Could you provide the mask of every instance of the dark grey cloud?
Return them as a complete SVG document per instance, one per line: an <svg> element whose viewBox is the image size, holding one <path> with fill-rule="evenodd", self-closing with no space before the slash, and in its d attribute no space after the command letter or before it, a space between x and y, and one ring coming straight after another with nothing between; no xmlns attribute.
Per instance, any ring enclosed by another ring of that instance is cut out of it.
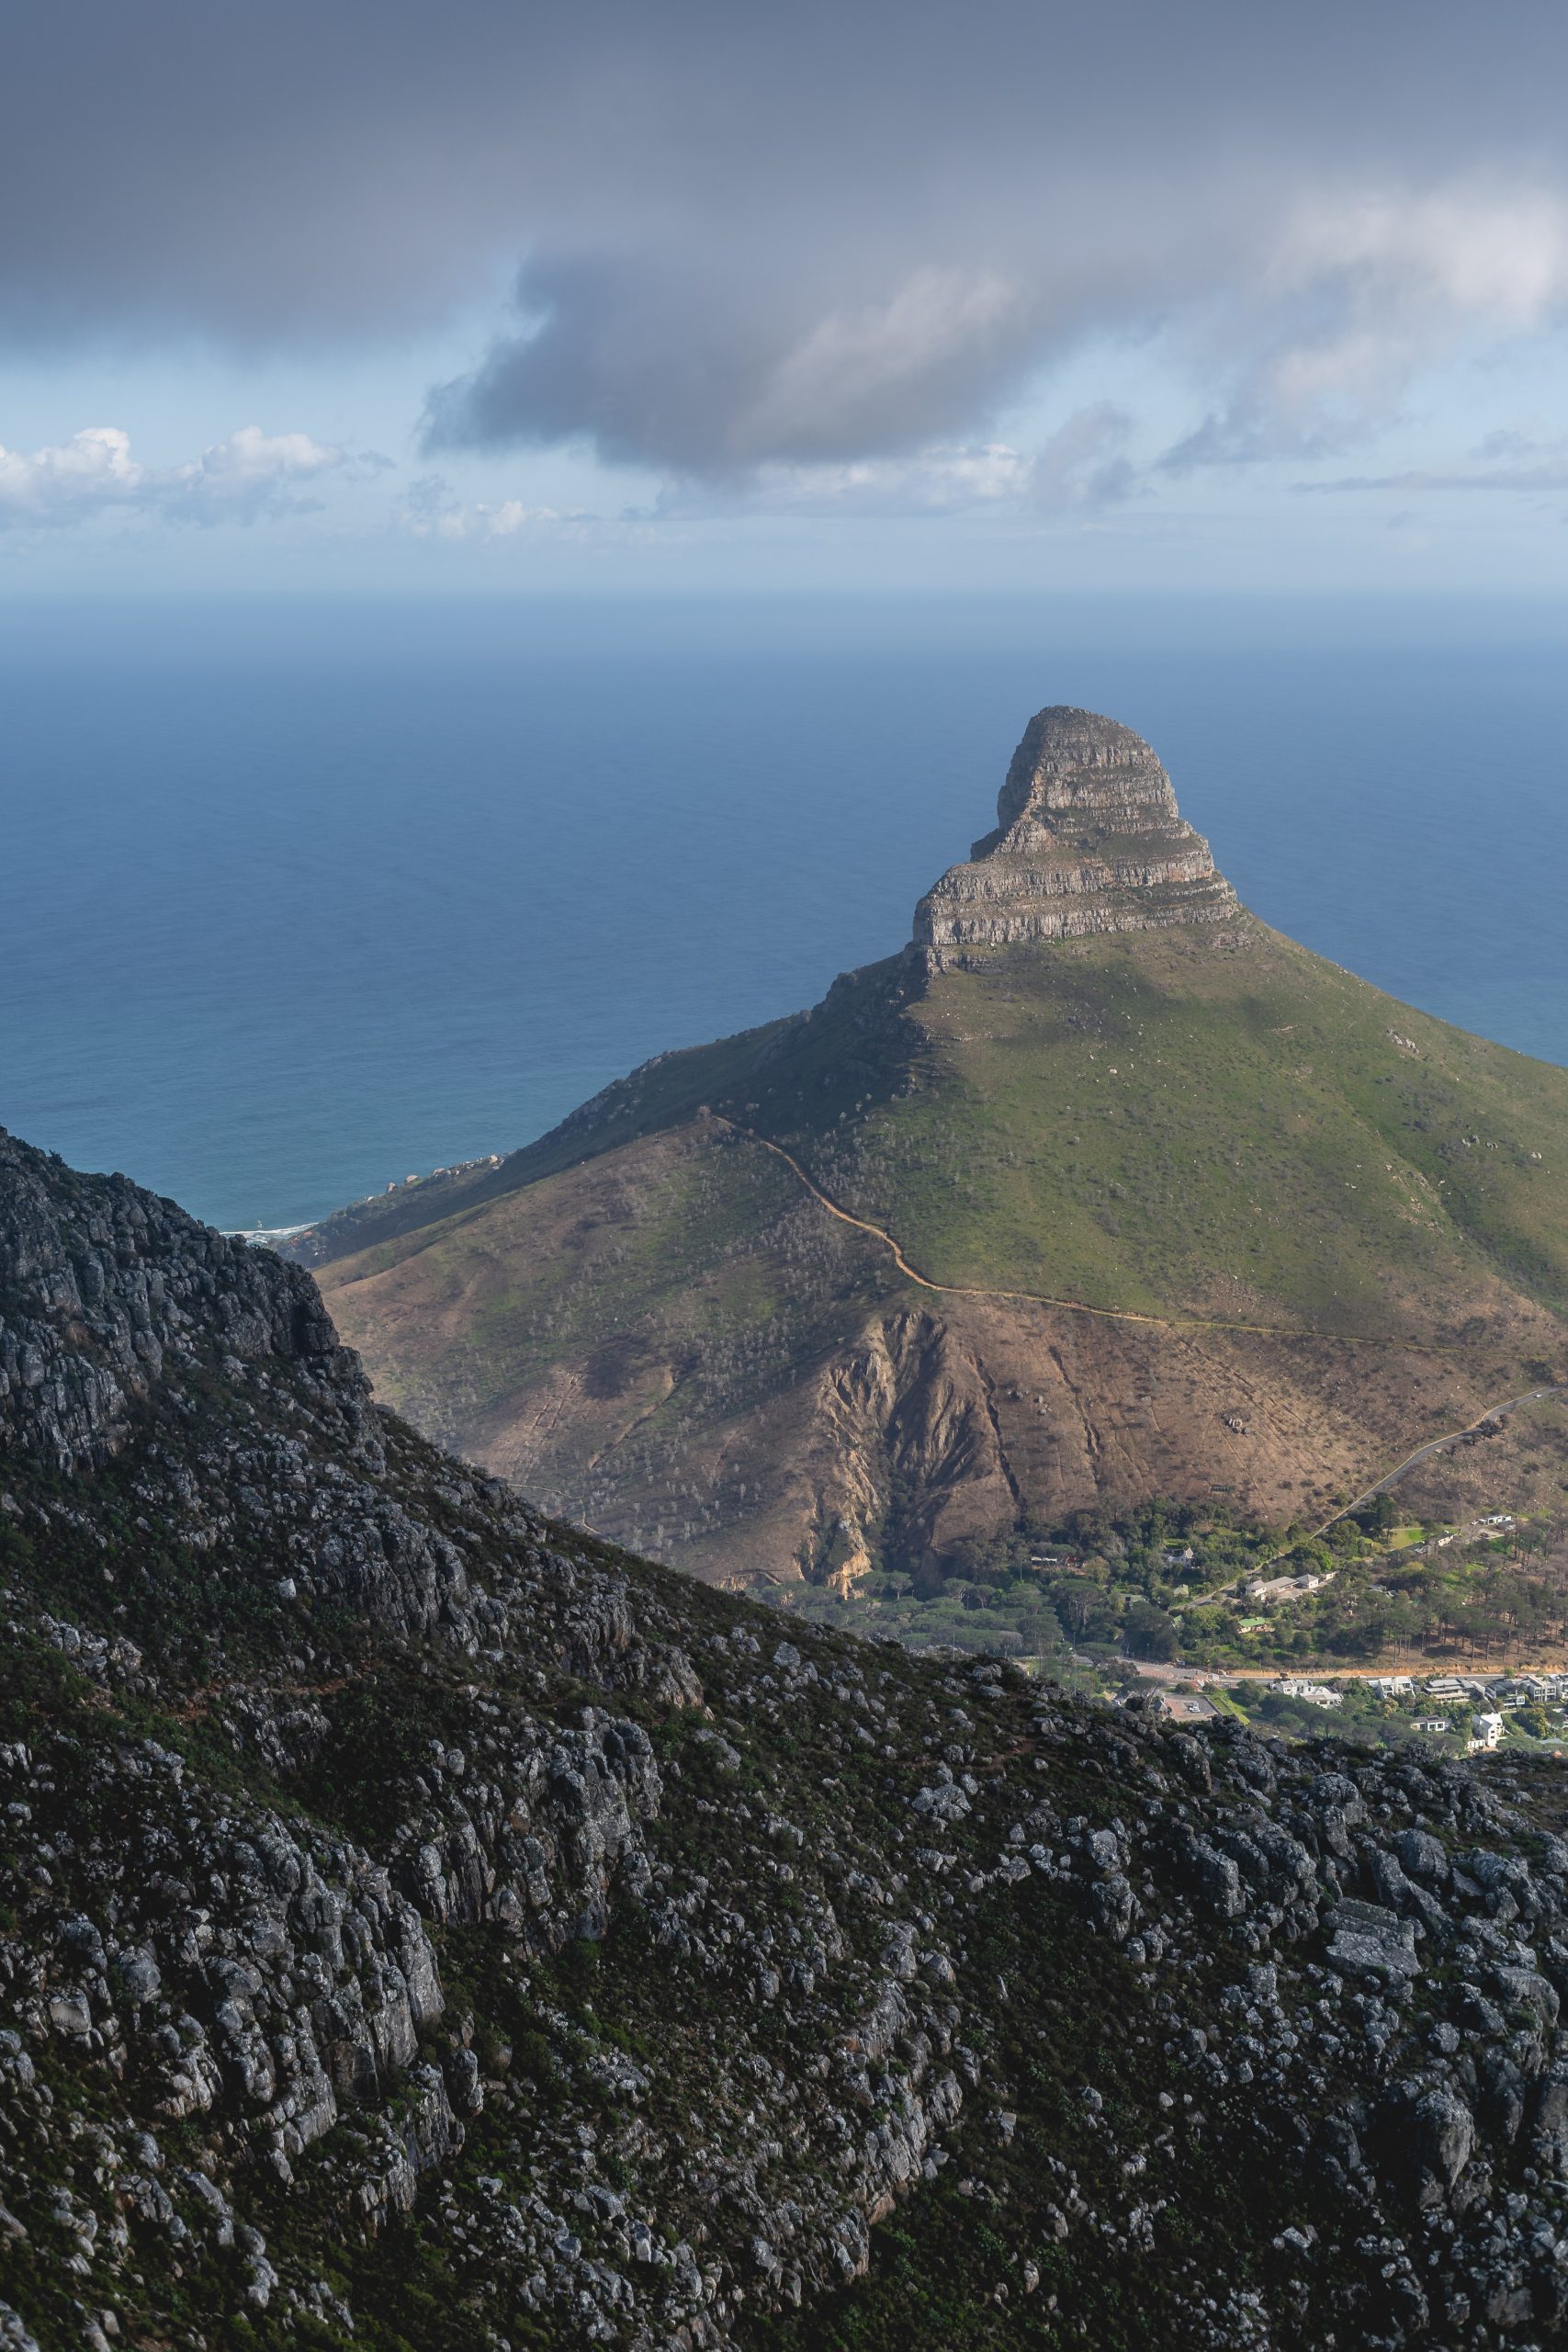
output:
<svg viewBox="0 0 1568 2352"><path fill-rule="evenodd" d="M573 441L683 476L737 479L771 464L831 465L973 437L1037 372L1094 335L1160 333L1186 356L1207 422L1169 457L1179 468L1344 445L1393 405L1408 372L1455 335L1529 332L1568 303L1568 164L1560 94L1568 80L1568 12L1518 0L1483 14L1468 0L1322 0L1309 12L1231 0L1132 0L1116 11L1043 0L805 0L786 12L697 0L575 0L571 9L485 0L276 0L264 11L194 0L56 0L11 19L0 84L0 334L12 348L57 348L74 336L210 340L250 349L403 338L511 290L513 316L464 377L434 391L425 431L433 447Z"/></svg>

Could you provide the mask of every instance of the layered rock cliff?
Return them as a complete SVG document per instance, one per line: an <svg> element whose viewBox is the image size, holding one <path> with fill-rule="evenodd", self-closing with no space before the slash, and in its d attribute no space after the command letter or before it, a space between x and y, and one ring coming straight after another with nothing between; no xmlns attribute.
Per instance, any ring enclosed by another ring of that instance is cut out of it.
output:
<svg viewBox="0 0 1568 2352"><path fill-rule="evenodd" d="M1214 867L1207 843L1180 818L1169 777L1148 744L1121 724L1077 708L1054 706L1035 714L1020 742L998 797L997 828L974 844L970 862L951 868L917 908L915 943L937 950L1233 922L1240 912L1234 890Z"/></svg>

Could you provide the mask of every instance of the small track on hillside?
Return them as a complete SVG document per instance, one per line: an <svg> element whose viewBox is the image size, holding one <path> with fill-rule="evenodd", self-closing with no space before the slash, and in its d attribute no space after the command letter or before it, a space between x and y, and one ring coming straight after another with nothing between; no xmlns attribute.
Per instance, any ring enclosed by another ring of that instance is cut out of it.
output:
<svg viewBox="0 0 1568 2352"><path fill-rule="evenodd" d="M934 1293L1013 1303L1033 1303L1092 1317L1161 1328L1211 1329L1291 1340L1338 1340L1342 1344L1455 1357L1462 1351L1433 1343L1319 1332L1180 1315L1159 1315L1093 1306L1084 1302L1028 1291L942 1283L927 1276L910 1263L899 1244L886 1229L846 1210L828 1194L787 1148L761 1133L711 1109L707 1115L733 1133L769 1150L784 1162L809 1194L833 1217L885 1245L900 1272L915 1285ZM1546 1385L1487 1407L1472 1423L1427 1442L1310 1532L1317 1536L1388 1489L1421 1461L1483 1431L1521 1406L1551 1396L1568 1396L1568 1385Z"/></svg>
<svg viewBox="0 0 1568 2352"><path fill-rule="evenodd" d="M851 1213L832 1199L786 1148L758 1131L710 1108L706 1114L716 1123L781 1158L809 1193L833 1217L883 1243L901 1272L916 1285L934 1293L1014 1303L1035 1303L1088 1317L1158 1328L1208 1329L1298 1340L1313 1340L1450 1357L1462 1354L1460 1349L1411 1340L1316 1331L1297 1327L1277 1327L1173 1312L1165 1314L1111 1308L1061 1296L1025 1290L944 1283L927 1276L910 1263L897 1241L886 1230Z"/></svg>

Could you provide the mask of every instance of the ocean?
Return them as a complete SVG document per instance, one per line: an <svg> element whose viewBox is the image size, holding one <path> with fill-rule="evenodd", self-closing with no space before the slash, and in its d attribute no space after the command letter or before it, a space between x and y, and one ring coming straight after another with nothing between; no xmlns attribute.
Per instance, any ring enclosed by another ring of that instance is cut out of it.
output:
<svg viewBox="0 0 1568 2352"><path fill-rule="evenodd" d="M1401 998L1536 1056L1568 1061L1568 620L1561 607L1401 603L784 601L354 601L278 598L0 605L0 1124L88 1169L118 1168L222 1227L291 1226L429 1167L521 1145L637 1060L814 1002L837 972L897 948L919 895L989 826L1006 762L1029 714L1051 701L1102 709L1150 738L1222 867L1262 917Z"/></svg>

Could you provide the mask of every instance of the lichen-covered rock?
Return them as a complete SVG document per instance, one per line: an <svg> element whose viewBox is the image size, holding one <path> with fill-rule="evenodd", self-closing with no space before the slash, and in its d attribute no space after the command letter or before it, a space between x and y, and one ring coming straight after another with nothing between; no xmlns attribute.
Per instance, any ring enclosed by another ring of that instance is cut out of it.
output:
<svg viewBox="0 0 1568 2352"><path fill-rule="evenodd" d="M224 1243L118 1180L85 1180L14 1145L0 1159L6 1451L0 1464L0 2348L20 2352L141 2343L348 2346L382 2338L432 2352L592 2344L653 2352L806 2352L849 2343L1263 2346L1544 2345L1568 2314L1568 1856L1551 1776L1264 1744L1222 1722L1201 1738L1034 1687L1009 1668L957 1667L796 1627L549 1522L375 1408L296 1272Z"/></svg>

